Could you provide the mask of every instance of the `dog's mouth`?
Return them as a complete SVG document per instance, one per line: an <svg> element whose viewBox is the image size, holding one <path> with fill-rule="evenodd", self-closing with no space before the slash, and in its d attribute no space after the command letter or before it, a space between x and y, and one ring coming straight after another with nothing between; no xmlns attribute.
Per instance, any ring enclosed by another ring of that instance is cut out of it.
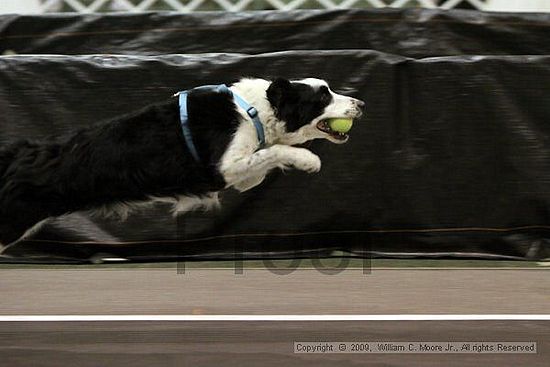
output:
<svg viewBox="0 0 550 367"><path fill-rule="evenodd" d="M317 129L329 135L333 138L339 141L344 142L349 138L349 134L335 131L330 128L328 120L322 120L317 123Z"/></svg>

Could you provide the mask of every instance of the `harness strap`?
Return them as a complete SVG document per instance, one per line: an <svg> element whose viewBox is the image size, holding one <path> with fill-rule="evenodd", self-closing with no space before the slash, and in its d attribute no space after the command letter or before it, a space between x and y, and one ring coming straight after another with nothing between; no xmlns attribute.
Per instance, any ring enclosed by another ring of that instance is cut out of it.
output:
<svg viewBox="0 0 550 367"><path fill-rule="evenodd" d="M236 103L244 110L245 110L248 115L252 120L254 124L257 134L260 145L262 148L265 144L265 137L264 133L263 126L259 117L258 111L254 107L249 104L241 97L237 93L233 92L232 94Z"/></svg>
<svg viewBox="0 0 550 367"><path fill-rule="evenodd" d="M193 141L192 135L189 127L188 120L188 114L187 103L188 91L184 91L179 93L180 122L184 138L189 151L195 160L195 161L200 162L200 158L197 151Z"/></svg>
<svg viewBox="0 0 550 367"><path fill-rule="evenodd" d="M200 158L194 144L188 121L188 110L187 105L188 93L193 90L210 90L219 93L225 93L231 95L235 103L244 110L251 119L256 130L260 146L261 149L265 144L265 136L263 126L259 117L257 110L236 93L231 91L224 83L219 85L208 85L196 87L191 90L182 91L178 93L180 114L180 123L185 141L188 148L195 161L200 162Z"/></svg>

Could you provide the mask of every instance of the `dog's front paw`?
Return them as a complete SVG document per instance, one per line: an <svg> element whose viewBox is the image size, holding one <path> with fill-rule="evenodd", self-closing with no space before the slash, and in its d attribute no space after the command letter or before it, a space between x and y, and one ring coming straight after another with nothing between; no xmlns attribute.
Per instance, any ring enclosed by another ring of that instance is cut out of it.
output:
<svg viewBox="0 0 550 367"><path fill-rule="evenodd" d="M292 164L295 168L306 172L311 173L319 172L321 168L321 161L319 157L313 153L306 149L300 148L300 150L296 153L294 158Z"/></svg>
<svg viewBox="0 0 550 367"><path fill-rule="evenodd" d="M254 176L238 182L233 185L234 188L240 192L243 192L248 190L258 185L264 180L265 176L266 175L263 175L259 176Z"/></svg>

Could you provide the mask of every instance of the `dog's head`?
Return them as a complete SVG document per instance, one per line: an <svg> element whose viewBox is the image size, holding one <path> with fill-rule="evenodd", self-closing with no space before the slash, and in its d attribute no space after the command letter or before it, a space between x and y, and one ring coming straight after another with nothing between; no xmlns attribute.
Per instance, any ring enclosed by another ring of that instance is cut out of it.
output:
<svg viewBox="0 0 550 367"><path fill-rule="evenodd" d="M337 118L357 119L361 116L365 102L333 92L324 80L310 78L292 81L279 78L272 82L267 90L267 98L275 112L277 119L284 122L286 131L283 136L279 136L280 143L291 145L298 144L314 139L323 138L335 143L345 143L349 137L347 133L339 133L329 128L328 119Z"/></svg>

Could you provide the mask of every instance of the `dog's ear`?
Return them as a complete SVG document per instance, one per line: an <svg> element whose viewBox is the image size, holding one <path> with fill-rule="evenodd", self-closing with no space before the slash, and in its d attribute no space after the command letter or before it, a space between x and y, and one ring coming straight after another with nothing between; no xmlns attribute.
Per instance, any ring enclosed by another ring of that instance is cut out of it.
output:
<svg viewBox="0 0 550 367"><path fill-rule="evenodd" d="M284 78L276 78L270 85L266 92L267 98L274 109L278 109L281 105L285 99L290 93L291 89L291 82Z"/></svg>

